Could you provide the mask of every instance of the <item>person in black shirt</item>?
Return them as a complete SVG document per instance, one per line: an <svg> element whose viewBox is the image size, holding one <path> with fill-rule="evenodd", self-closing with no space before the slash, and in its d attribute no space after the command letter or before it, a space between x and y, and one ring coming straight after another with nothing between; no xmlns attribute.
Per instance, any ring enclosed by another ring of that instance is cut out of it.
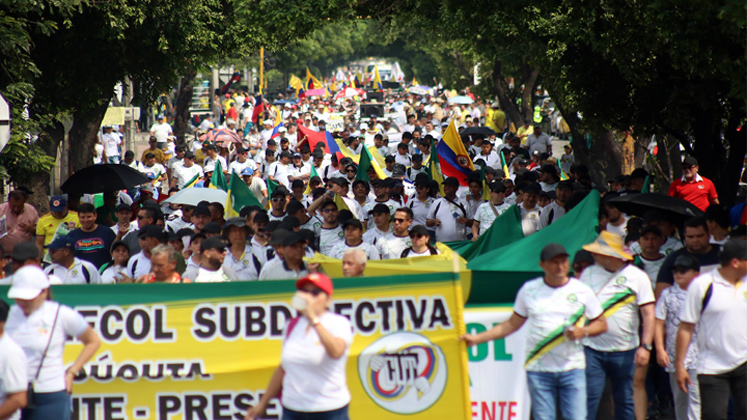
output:
<svg viewBox="0 0 747 420"><path fill-rule="evenodd" d="M719 266L718 254L721 248L717 245L710 243L710 236L705 217L696 217L689 220L685 223L685 247L671 253L663 263L659 271L655 292L656 299L661 295L662 291L674 283L673 275L671 269L678 256L683 255L690 255L696 258L699 262L701 267L700 272L704 273L716 268Z"/></svg>

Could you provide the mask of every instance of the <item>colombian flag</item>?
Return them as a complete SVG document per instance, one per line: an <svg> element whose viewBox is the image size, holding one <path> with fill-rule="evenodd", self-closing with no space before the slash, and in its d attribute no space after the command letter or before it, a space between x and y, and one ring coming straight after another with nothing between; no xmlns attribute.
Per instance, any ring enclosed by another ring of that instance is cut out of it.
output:
<svg viewBox="0 0 747 420"><path fill-rule="evenodd" d="M442 173L447 176L452 176L458 178L460 185L469 186L466 179L470 172L475 170L473 163L459 135L456 125L456 120L452 119L445 132L442 139L436 147Z"/></svg>
<svg viewBox="0 0 747 420"><path fill-rule="evenodd" d="M306 73L307 73L306 78L307 79L306 84L306 90L308 90L318 88L322 88L323 86L321 82L312 75L310 71L307 66Z"/></svg>
<svg viewBox="0 0 747 420"><path fill-rule="evenodd" d="M304 86L301 80L297 76L293 75L291 75L289 82L288 88L290 89L294 89L297 91L303 91Z"/></svg>
<svg viewBox="0 0 747 420"><path fill-rule="evenodd" d="M373 86L375 90L383 91L383 87L381 81L378 69L378 68L377 64L375 67L373 83Z"/></svg>
<svg viewBox="0 0 747 420"><path fill-rule="evenodd" d="M354 87L358 88L362 88L363 86L362 81L361 83L362 77L363 76L359 73L361 72L356 72L354 79Z"/></svg>
<svg viewBox="0 0 747 420"><path fill-rule="evenodd" d="M274 126L270 139L271 139L275 138L279 136L279 128L282 127L283 127L283 123L281 121L280 123L275 126Z"/></svg>

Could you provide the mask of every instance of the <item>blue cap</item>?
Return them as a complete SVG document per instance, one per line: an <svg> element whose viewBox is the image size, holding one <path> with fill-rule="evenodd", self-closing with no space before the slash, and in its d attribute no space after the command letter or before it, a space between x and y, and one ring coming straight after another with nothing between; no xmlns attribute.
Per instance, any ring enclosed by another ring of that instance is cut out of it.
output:
<svg viewBox="0 0 747 420"><path fill-rule="evenodd" d="M254 171L252 168L248 167L244 169L243 170L241 173L242 176L249 176L253 175Z"/></svg>
<svg viewBox="0 0 747 420"><path fill-rule="evenodd" d="M45 247L51 250L56 250L64 248L74 249L74 245L75 241L68 236L63 236L55 239L48 245Z"/></svg>
<svg viewBox="0 0 747 420"><path fill-rule="evenodd" d="M65 211L67 206L67 195L56 195L51 197L50 202L50 211L58 212Z"/></svg>

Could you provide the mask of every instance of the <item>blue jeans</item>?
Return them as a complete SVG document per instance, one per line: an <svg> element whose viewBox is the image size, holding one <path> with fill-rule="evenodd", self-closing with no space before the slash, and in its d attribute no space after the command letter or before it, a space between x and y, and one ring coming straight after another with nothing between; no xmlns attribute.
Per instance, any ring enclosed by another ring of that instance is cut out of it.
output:
<svg viewBox="0 0 747 420"><path fill-rule="evenodd" d="M586 407L587 390L585 373L583 369L576 369L566 372L527 372L527 379L532 407L532 415L535 420L555 420L558 406L564 420L586 420L587 416Z"/></svg>
<svg viewBox="0 0 747 420"><path fill-rule="evenodd" d="M64 389L63 391L48 393L35 393L35 404L36 408L32 409L22 409L21 420L70 420L71 416L71 397Z"/></svg>
<svg viewBox="0 0 747 420"><path fill-rule="evenodd" d="M300 412L291 410L283 407L283 412L281 418L283 420L349 420L348 413L348 405L347 405L339 409L323 412Z"/></svg>
<svg viewBox="0 0 747 420"><path fill-rule="evenodd" d="M635 368L634 360L637 349L621 352L601 352L585 346L586 361L587 405L588 419L593 420L597 418L597 412L602 394L606 384L606 378L609 377L612 385L612 393L614 402L615 420L635 420L633 393L633 380Z"/></svg>
<svg viewBox="0 0 747 420"><path fill-rule="evenodd" d="M108 163L113 164L119 164L120 162L120 156L116 155L118 156L112 156L108 157Z"/></svg>

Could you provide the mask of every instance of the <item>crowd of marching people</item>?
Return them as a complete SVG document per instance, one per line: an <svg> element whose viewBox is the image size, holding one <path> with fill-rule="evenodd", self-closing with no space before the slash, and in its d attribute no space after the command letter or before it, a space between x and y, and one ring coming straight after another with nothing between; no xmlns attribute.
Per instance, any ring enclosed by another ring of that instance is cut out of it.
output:
<svg viewBox="0 0 747 420"><path fill-rule="evenodd" d="M90 196L54 195L49 200L49 213L40 215L28 201L28 191L20 188L9 193L8 202L0 205L0 284L16 285L15 275L28 266L43 268L50 284L175 283L300 279L321 268L304 259L318 254L342 260L345 276L362 276L367 261L439 255L437 242L476 241L509 207L518 206L524 236L532 235L563 217L594 188L604 193L599 211L600 238L569 261L564 249L542 250L543 271L571 270L585 286L573 283L574 296L584 296L587 318L599 321L568 335L575 340L586 339L586 349L563 349L571 356L553 360L554 350L530 359L529 372L560 372L586 367L589 413L596 412L606 375L613 379L616 419L645 419L651 403L673 394L678 419L698 418L695 411L712 403L726 404L714 388L695 396L700 361L717 376L734 371L746 382L747 347L723 350L731 357L729 366L718 365L715 354L680 353L675 332L681 322L695 325L704 313L705 300L695 308L687 286L700 274L721 272L713 296L725 296L730 286L747 302L744 241L747 218L744 201L730 210L721 206L712 183L698 174L698 161L688 156L682 162L683 176L669 189L669 195L685 199L706 213L679 226L656 209L634 218L617 208L615 197L644 192L649 174L643 167L610 182L609 189L592 183L588 166L575 161L571 144L554 158L553 143L540 121L510 122L498 106L479 101L464 106L399 92L385 97L386 111L405 114L399 122L379 115L361 115L354 99L327 100L306 98L277 107L240 93L226 95L223 114L195 120L195 141L177 145L167 122L161 116L151 129L148 147L139 157L131 150L121 151L122 137L110 126L104 127L97 143L96 162L127 165L143 173L151 182L130 190L106 192L98 207ZM210 188L216 171L241 178L257 203L237 209L238 216L230 217L225 202L167 203L163 200L189 188ZM469 344L505 336L544 311L536 309L551 296L542 282L526 284L517 298L514 323L481 337L465 337ZM451 128L460 131L488 127L481 135L457 136L466 155L457 157L463 176L435 176L443 172L433 155ZM657 363L672 374L672 384L646 388L647 369ZM306 130L325 134L334 114L342 120L326 142L311 142ZM235 133L240 141L201 140L215 127ZM611 283L623 278L634 296L622 303ZM535 403L544 395L539 390L531 396L537 410L555 413L555 407ZM530 375L530 388L539 389L548 378ZM579 411L561 405L566 418L579 418ZM568 283L562 272L546 277ZM365 167L362 154L370 153L373 163ZM692 327L689 334L700 340L703 332ZM737 408L744 409L744 400L735 393ZM684 301L688 306L687 316L678 317ZM80 324L70 334L88 334ZM744 391L733 384L732 392Z"/></svg>

